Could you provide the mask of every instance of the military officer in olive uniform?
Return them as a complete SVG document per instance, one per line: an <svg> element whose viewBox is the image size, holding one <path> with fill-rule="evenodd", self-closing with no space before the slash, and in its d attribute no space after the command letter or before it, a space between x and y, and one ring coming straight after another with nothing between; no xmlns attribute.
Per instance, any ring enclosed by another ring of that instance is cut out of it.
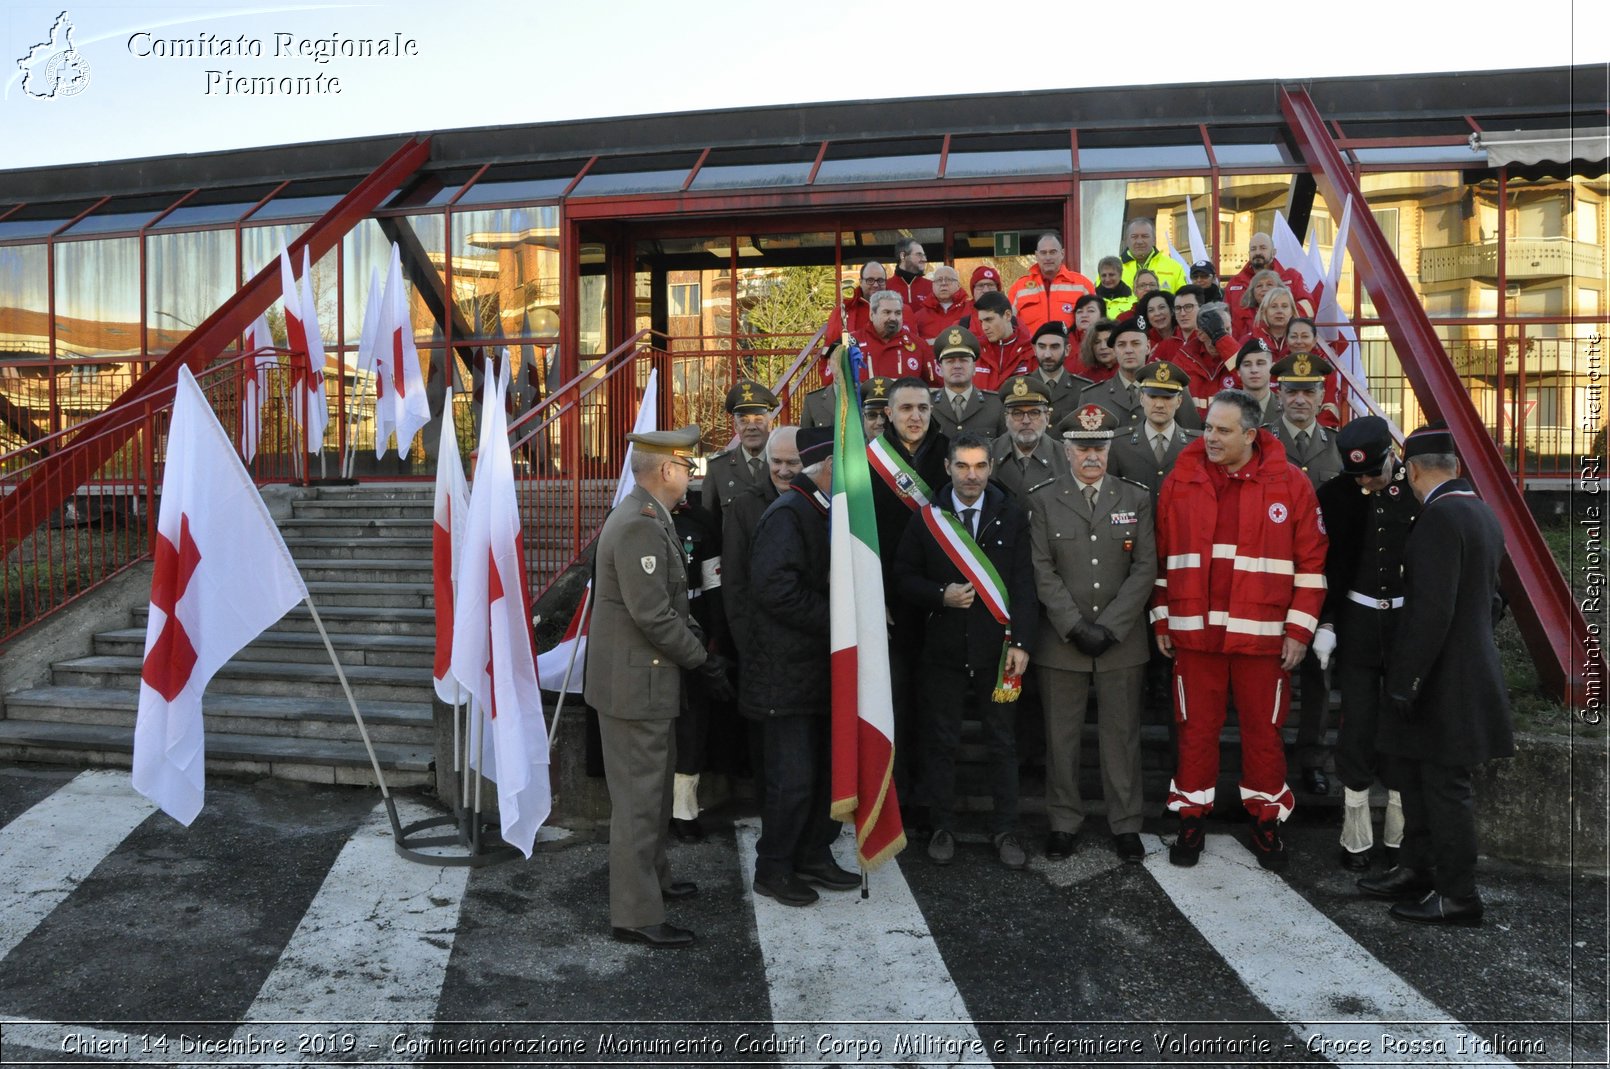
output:
<svg viewBox="0 0 1610 1069"><path fill-rule="evenodd" d="M943 330L935 342L935 358L943 386L933 394L932 419L947 438L956 438L963 434L975 434L990 442L1002 432L1003 410L1000 398L977 384L977 364L980 348L977 338L964 327L954 326Z"/></svg>
<svg viewBox="0 0 1610 1069"><path fill-rule="evenodd" d="M1066 325L1054 319L1040 325L1033 337L1037 367L1029 376L1032 385L1045 395L1050 410L1048 426L1056 426L1064 418L1078 408L1082 391L1093 384L1092 380L1066 370L1068 334Z"/></svg>
<svg viewBox="0 0 1610 1069"><path fill-rule="evenodd" d="M1157 361L1143 367L1137 377L1144 420L1126 431L1120 430L1110 446L1109 470L1115 475L1144 485L1149 489L1154 507L1162 484L1183 449L1201 433L1180 427L1176 415L1184 405L1194 405L1189 393L1189 376L1178 365L1165 361Z"/></svg>
<svg viewBox="0 0 1610 1069"><path fill-rule="evenodd" d="M759 485L769 477L764 453L765 445L771 429L771 415L778 407L778 400L767 387L752 380L740 379L730 389L725 400L725 409L733 418L739 444L715 455L707 462L702 489L702 504L720 526L723 512L735 496L754 486Z"/></svg>
<svg viewBox="0 0 1610 1069"><path fill-rule="evenodd" d="M991 456L995 482L1007 490L1016 504L1026 509L1028 493L1068 470L1063 446L1047 434L1049 400L1043 391L1041 382L1032 375L1014 376L1004 384L999 395L1006 413L1006 433L992 443Z"/></svg>
<svg viewBox="0 0 1610 1069"><path fill-rule="evenodd" d="M1147 421L1140 391L1139 374L1150 360L1151 342L1144 323L1136 318L1119 322L1108 332L1108 342L1116 355L1118 371L1108 379L1085 388L1080 395L1080 405L1097 404L1113 413L1119 420L1119 433L1132 429ZM1175 413L1175 421L1181 426L1200 431L1201 418L1193 404L1180 406Z"/></svg>
<svg viewBox="0 0 1610 1069"><path fill-rule="evenodd" d="M1377 775L1376 731L1381 717L1386 659L1404 603L1402 569L1407 538L1420 507L1406 479L1406 469L1394 454L1390 425L1378 416L1355 417L1335 434L1343 472L1319 488L1317 497L1330 539L1326 562L1327 596L1313 644L1322 666L1335 661L1334 673L1341 700L1341 720L1336 751L1336 771L1345 791L1341 838L1343 867L1359 871L1368 869L1373 837L1369 791ZM1403 838L1401 797L1389 790L1382 840L1393 854Z"/></svg>
<svg viewBox="0 0 1610 1069"><path fill-rule="evenodd" d="M831 427L835 422L836 402L833 384L830 383L806 394L800 404L800 419L798 425L801 429L820 426Z"/></svg>
<svg viewBox="0 0 1610 1069"><path fill-rule="evenodd" d="M1284 447L1289 461L1301 469L1316 490L1340 473L1342 465L1333 432L1318 424L1317 417L1323 400L1324 380L1335 368L1321 355L1303 353L1285 357L1270 369L1280 395L1281 415L1268 426ZM1326 751L1323 741L1329 709L1329 686L1315 650L1311 647L1298 668L1299 717L1295 751L1305 791L1321 796L1329 794L1330 784L1323 768Z"/></svg>
<svg viewBox="0 0 1610 1069"><path fill-rule="evenodd" d="M1089 691L1094 686L1098 706L1100 763L1107 817L1117 855L1127 861L1143 861L1140 723L1144 671L1151 651L1146 614L1157 573L1152 497L1145 486L1116 477L1108 471L1108 448L1120 425L1116 416L1096 405L1086 405L1057 427L1064 439L1070 471L1030 494L1032 553L1043 622L1032 660L1038 667L1046 718L1047 750L1046 808L1051 828L1045 851L1049 859L1070 857L1086 814L1079 790L1080 745Z"/></svg>
<svg viewBox="0 0 1610 1069"><path fill-rule="evenodd" d="M664 900L690 897L698 891L694 884L672 880L665 848L671 813L675 750L673 726L682 702L682 669L697 670L712 695L726 702L734 698L719 658L710 655L691 625L684 548L675 533L670 511L686 493L700 428L689 426L678 430L626 435L633 445L631 469L637 485L608 516L599 536L595 559L594 602L584 688L585 701L598 711L605 772L612 805L610 845L610 913L614 938L656 947L688 946L694 933L666 922Z"/></svg>
<svg viewBox="0 0 1610 1069"><path fill-rule="evenodd" d="M860 385L864 435L868 442L882 434L887 419L888 391L893 380L880 376L866 378ZM833 385L829 385L806 394L803 402L800 429L833 426L836 418L836 398Z"/></svg>

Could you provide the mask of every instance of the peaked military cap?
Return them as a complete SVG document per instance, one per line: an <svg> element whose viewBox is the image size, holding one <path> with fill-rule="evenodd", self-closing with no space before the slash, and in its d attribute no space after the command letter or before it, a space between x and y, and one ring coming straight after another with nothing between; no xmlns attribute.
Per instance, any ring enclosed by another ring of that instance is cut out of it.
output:
<svg viewBox="0 0 1610 1069"><path fill-rule="evenodd" d="M1321 383L1335 370L1332 364L1322 355L1310 353L1291 354L1271 367L1271 375L1281 387L1309 388Z"/></svg>
<svg viewBox="0 0 1610 1069"><path fill-rule="evenodd" d="M1187 389L1189 382L1187 373L1177 365L1167 361L1155 361L1144 366L1135 374L1139 388L1156 396L1174 396Z"/></svg>
<svg viewBox="0 0 1610 1069"><path fill-rule="evenodd" d="M777 399L769 389L760 383L747 379L739 379L726 394L725 408L728 413L749 412L770 412L779 405Z"/></svg>
<svg viewBox="0 0 1610 1069"><path fill-rule="evenodd" d="M941 333L936 341L936 361L942 361L950 356L964 355L976 361L980 352L980 345L975 335L964 327L952 326Z"/></svg>
<svg viewBox="0 0 1610 1069"><path fill-rule="evenodd" d="M1004 405L1010 408L1049 404L1049 400L1042 387L1028 376L1020 375L1007 380L998 392Z"/></svg>
<svg viewBox="0 0 1610 1069"><path fill-rule="evenodd" d="M701 438L702 432L698 425L693 424L677 429L626 434L626 439L638 449L648 452L668 454L672 456L690 458L695 455L695 449Z"/></svg>
<svg viewBox="0 0 1610 1069"><path fill-rule="evenodd" d="M1439 420L1418 429L1406 437L1404 445L1404 455L1406 459L1425 454L1456 454L1454 440L1444 421Z"/></svg>
<svg viewBox="0 0 1610 1069"><path fill-rule="evenodd" d="M866 379L861 385L861 400L862 408L887 407L889 403L889 392L894 380L883 376L874 376Z"/></svg>
<svg viewBox="0 0 1610 1069"><path fill-rule="evenodd" d="M1349 476L1374 476L1380 473L1385 463L1393 442L1389 424L1385 419L1375 416L1365 416L1353 419L1336 433L1336 445L1342 460L1342 473Z"/></svg>
<svg viewBox="0 0 1610 1069"><path fill-rule="evenodd" d="M1097 404L1091 403L1083 406L1062 419L1056 427L1056 433L1065 440L1090 444L1112 440L1121 424L1118 418L1107 409Z"/></svg>

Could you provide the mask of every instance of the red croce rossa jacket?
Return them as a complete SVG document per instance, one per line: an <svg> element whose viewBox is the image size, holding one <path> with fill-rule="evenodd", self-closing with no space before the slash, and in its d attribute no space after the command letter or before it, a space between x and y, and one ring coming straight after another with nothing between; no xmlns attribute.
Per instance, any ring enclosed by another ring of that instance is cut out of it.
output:
<svg viewBox="0 0 1610 1069"><path fill-rule="evenodd" d="M1218 499L1202 438L1185 447L1161 490L1155 521L1159 570L1151 615L1155 633L1168 635L1177 647L1207 652L1279 656L1284 637L1310 643L1325 599L1324 568L1328 544L1315 493L1302 471L1289 463L1278 439L1266 429L1259 429L1251 472L1242 488L1237 537L1233 545L1214 543ZM1235 582L1226 590L1209 591L1209 574L1215 557L1233 560Z"/></svg>

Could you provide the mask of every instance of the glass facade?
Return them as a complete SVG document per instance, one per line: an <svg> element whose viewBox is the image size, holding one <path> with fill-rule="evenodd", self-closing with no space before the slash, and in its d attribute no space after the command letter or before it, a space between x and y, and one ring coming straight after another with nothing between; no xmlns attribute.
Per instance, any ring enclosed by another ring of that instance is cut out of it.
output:
<svg viewBox="0 0 1610 1069"><path fill-rule="evenodd" d="M1128 219L1153 219L1159 245L1192 260L1192 224L1225 279L1244 266L1248 241L1303 201L1303 171L1280 128L1211 124L1110 133L1066 128L777 143L587 153L487 166L462 156L420 176L312 267L319 321L340 393L370 389L353 365L374 272L385 277L391 241L401 243L415 337L431 385L479 380L487 355L508 347L531 372L520 403L529 408L564 368L577 369L646 328L664 333L671 352L737 355L762 375L811 335L835 300L834 282L874 257L893 270L893 242L909 234L963 275L988 262L1010 282L1029 268L1039 232L1074 228L1068 263L1093 278L1100 257L1121 254ZM1374 218L1507 457L1530 474L1552 472L1603 435L1591 422L1587 351L1603 342L1610 187L1603 162L1490 169L1484 150L1455 139L1452 120L1418 145L1397 126L1343 126L1360 144L1342 142ZM0 205L0 390L46 426L71 425L97 402L20 394L23 383L134 373L175 345L363 177L360 170L343 179L235 181L210 188ZM1421 416L1351 257L1344 257L1336 292L1341 311L1355 318L1372 390L1390 415L1411 426ZM1340 208L1314 196L1305 237L1327 262L1335 256ZM732 370L678 371L678 389L697 393ZM277 303L268 315L277 337L284 331ZM349 432L334 422L331 445Z"/></svg>

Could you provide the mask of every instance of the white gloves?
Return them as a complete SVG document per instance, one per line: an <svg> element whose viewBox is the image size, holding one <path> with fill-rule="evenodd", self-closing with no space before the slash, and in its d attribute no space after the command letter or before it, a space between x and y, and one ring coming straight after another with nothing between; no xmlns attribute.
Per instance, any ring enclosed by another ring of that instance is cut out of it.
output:
<svg viewBox="0 0 1610 1069"><path fill-rule="evenodd" d="M1312 647L1314 653L1322 670L1328 669L1331 658L1337 644L1337 640L1333 627L1327 624L1322 626L1315 632Z"/></svg>

